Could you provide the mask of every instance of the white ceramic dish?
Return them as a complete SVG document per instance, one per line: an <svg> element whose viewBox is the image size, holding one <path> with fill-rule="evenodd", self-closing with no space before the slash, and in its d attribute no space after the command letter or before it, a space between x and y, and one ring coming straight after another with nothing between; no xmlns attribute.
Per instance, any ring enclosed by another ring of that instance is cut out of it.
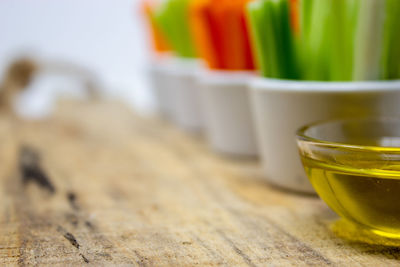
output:
<svg viewBox="0 0 400 267"><path fill-rule="evenodd" d="M160 115L165 118L172 119L173 117L174 104L172 96L172 92L171 83L168 75L167 74L171 64L171 57L168 55L163 55L152 59L147 69L147 71L151 89L155 99L157 112Z"/></svg>
<svg viewBox="0 0 400 267"><path fill-rule="evenodd" d="M198 73L200 64L198 60L192 59L184 59L175 57L168 62L165 73L167 79L169 95L171 99L173 120L182 128L189 131L196 132L201 131L203 124L202 113L200 105L200 95L197 80Z"/></svg>
<svg viewBox="0 0 400 267"><path fill-rule="evenodd" d="M200 87L205 131L209 142L212 148L217 152L239 156L253 156L257 155L257 148L250 103L250 92L248 84L254 74L252 72L238 71L225 71L209 70L203 69L199 75L199 85Z"/></svg>
<svg viewBox="0 0 400 267"><path fill-rule="evenodd" d="M314 192L305 174L299 158L295 138L296 131L301 127L307 124L322 120L351 117L380 116L400 116L400 81L364 82L317 82L276 80L263 78L255 78L251 83L253 113L261 156L266 178L273 184L292 190L309 193Z"/></svg>

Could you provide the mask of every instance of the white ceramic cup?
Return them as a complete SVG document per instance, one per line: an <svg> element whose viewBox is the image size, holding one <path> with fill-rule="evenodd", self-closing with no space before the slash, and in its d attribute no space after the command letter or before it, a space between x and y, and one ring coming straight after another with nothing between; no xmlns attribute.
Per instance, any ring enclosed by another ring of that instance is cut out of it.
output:
<svg viewBox="0 0 400 267"><path fill-rule="evenodd" d="M174 112L173 112L175 104L173 100L170 76L166 74L169 73L169 68L171 68L171 57L168 55L164 55L153 58L148 66L147 71L148 77L150 84L150 88L155 99L157 113L163 117L171 120L174 116Z"/></svg>
<svg viewBox="0 0 400 267"><path fill-rule="evenodd" d="M251 113L250 92L248 84L254 74L253 72L239 71L226 71L208 70L204 68L199 75L199 82L204 120L204 125L207 138L212 148L216 151L222 153L239 156L253 156L257 155L257 148L253 120Z"/></svg>
<svg viewBox="0 0 400 267"><path fill-rule="evenodd" d="M400 116L400 81L354 82L318 82L296 81L277 80L262 78L255 78L251 83L253 112L262 161L266 178L272 183L281 187L297 191L310 193L314 191L306 176L299 157L295 139L295 133L301 127L307 124L322 120L351 117L382 116Z"/></svg>
<svg viewBox="0 0 400 267"><path fill-rule="evenodd" d="M200 65L199 61L195 59L187 59L175 57L168 62L165 75L167 76L168 90L171 98L173 118L176 123L182 128L189 131L196 132L202 130L203 123L201 107L200 106L200 94L197 81L197 76Z"/></svg>

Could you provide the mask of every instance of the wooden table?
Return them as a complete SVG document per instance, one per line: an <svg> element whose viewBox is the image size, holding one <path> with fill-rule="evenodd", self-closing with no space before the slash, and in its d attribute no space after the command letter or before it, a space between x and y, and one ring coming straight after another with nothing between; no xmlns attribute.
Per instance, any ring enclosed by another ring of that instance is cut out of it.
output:
<svg viewBox="0 0 400 267"><path fill-rule="evenodd" d="M0 115L0 204L0 265L84 265L193 266L379 266L400 265L400 249L348 243L334 236L329 229L329 222L337 217L316 197L292 194L272 187L263 180L257 160L228 158L212 153L201 138L189 135L160 120L139 117L118 103L63 103L53 117L43 122L23 122L4 115Z"/></svg>

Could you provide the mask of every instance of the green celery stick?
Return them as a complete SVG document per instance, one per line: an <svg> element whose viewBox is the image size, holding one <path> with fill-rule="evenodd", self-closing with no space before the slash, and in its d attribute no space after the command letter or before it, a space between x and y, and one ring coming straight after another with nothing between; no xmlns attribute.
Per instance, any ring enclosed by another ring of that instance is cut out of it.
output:
<svg viewBox="0 0 400 267"><path fill-rule="evenodd" d="M277 6L278 21L277 25L279 26L278 31L281 34L278 40L277 50L279 57L277 60L280 64L282 76L283 78L292 79L298 79L297 70L297 65L294 47L294 38L290 23L289 2L285 0L276 2Z"/></svg>
<svg viewBox="0 0 400 267"><path fill-rule="evenodd" d="M329 64L330 66L330 80L337 81L350 81L352 78L353 65L354 49L354 36L357 22L358 0L334 0L332 3L332 15L330 19L331 39L331 56Z"/></svg>
<svg viewBox="0 0 400 267"><path fill-rule="evenodd" d="M300 34L297 40L296 46L296 50L298 55L298 60L303 63L306 62L308 53L306 48L309 47L308 40L309 42L309 35L311 27L311 21L312 9L314 0L300 0L299 13L300 30Z"/></svg>
<svg viewBox="0 0 400 267"><path fill-rule="evenodd" d="M295 46L297 58L298 65L303 67L300 71L301 74L303 74L305 70L304 71L304 64L307 60L308 53L306 48L310 45L308 45L310 26L311 22L310 18L311 18L313 2L315 0L299 0L299 19L300 33L295 40Z"/></svg>
<svg viewBox="0 0 400 267"><path fill-rule="evenodd" d="M301 34L304 38L308 38L308 36L311 26L311 20L312 8L314 0L300 0L300 26L300 30Z"/></svg>
<svg viewBox="0 0 400 267"><path fill-rule="evenodd" d="M381 71L381 65L384 28L385 8L386 0L359 0L360 7L354 45L355 46L353 80L378 80L382 78Z"/></svg>
<svg viewBox="0 0 400 267"><path fill-rule="evenodd" d="M189 15L189 4L190 0L165 0L160 6L156 13L156 21L166 37L178 56L183 57L191 58L196 56L193 41L189 27L188 17Z"/></svg>
<svg viewBox="0 0 400 267"><path fill-rule="evenodd" d="M273 0L268 0L264 2L263 8L264 14L262 24L258 26L263 26L264 30L261 34L265 34L265 40L267 41L264 47L266 47L268 60L269 72L271 78L280 78L279 54L277 52L277 39L279 38L279 34L277 31L277 17L275 4Z"/></svg>
<svg viewBox="0 0 400 267"><path fill-rule="evenodd" d="M348 64L349 64L346 68L347 75L346 76L346 80L352 80L354 68L354 52L357 47L355 47L355 38L358 21L359 12L360 8L360 4L359 0L348 0L347 17L347 24L344 30L346 35L346 46L349 51L345 54L348 58Z"/></svg>
<svg viewBox="0 0 400 267"><path fill-rule="evenodd" d="M330 54L329 48L331 35L330 34L331 30L330 28L331 24L329 19L332 6L332 0L318 0L313 1L312 14L310 20L310 27L308 35L308 40L303 44L307 47L303 50L305 54L304 61L302 62L303 70L303 75L306 80L329 80L329 52Z"/></svg>
<svg viewBox="0 0 400 267"><path fill-rule="evenodd" d="M289 8L287 0L259 0L248 4L248 13L253 42L256 52L256 60L261 68L261 72L263 76L272 78L293 79L297 78L296 67L296 62L293 50L293 40L289 20Z"/></svg>
<svg viewBox="0 0 400 267"><path fill-rule="evenodd" d="M268 56L267 49L266 44L267 46L267 41L265 40L266 36L263 32L264 28L262 18L263 20L263 8L264 2L257 1L249 3L248 8L248 15L250 32L252 40L253 48L255 52L255 59L260 69L262 76L268 77L270 76L269 71Z"/></svg>
<svg viewBox="0 0 400 267"><path fill-rule="evenodd" d="M383 54L382 59L383 79L400 79L400 0L386 0L386 13L385 26L384 43Z"/></svg>
<svg viewBox="0 0 400 267"><path fill-rule="evenodd" d="M352 69L348 69L349 65L349 58L347 54L351 48L348 49L347 45L346 32L345 32L347 24L346 0L336 0L332 2L330 24L331 45L330 46L331 56L329 62L330 63L329 70L330 70L329 77L330 80L346 80L346 74Z"/></svg>

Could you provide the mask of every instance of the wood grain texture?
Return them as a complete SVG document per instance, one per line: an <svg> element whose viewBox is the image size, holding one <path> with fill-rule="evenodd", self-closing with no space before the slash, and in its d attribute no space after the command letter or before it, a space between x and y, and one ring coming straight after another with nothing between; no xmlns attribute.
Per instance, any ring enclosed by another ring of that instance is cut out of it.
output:
<svg viewBox="0 0 400 267"><path fill-rule="evenodd" d="M316 197L292 194L272 187L263 180L256 160L228 158L212 153L201 138L185 134L171 125L156 119L140 118L118 103L63 103L53 118L42 122L21 122L3 115L0 119L0 265L46 265L50 266L79 265L107 266L112 265L135 266L399 266L400 249L348 243L334 236L329 229L329 222L337 217ZM37 163L29 166L46 177L54 190L31 178L23 179L25 165L21 165L21 147L27 147L37 154Z"/></svg>

